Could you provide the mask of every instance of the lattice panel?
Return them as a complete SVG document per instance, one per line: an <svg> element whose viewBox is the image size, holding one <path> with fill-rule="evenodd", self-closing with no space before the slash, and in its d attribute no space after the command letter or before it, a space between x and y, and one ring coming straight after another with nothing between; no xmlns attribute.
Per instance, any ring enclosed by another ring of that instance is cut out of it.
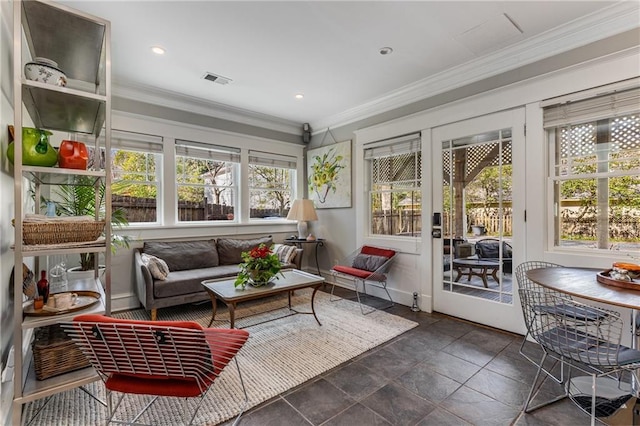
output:
<svg viewBox="0 0 640 426"><path fill-rule="evenodd" d="M634 115L614 119L611 123L611 133L612 151L635 150L640 149L640 115Z"/></svg>
<svg viewBox="0 0 640 426"><path fill-rule="evenodd" d="M374 186L384 185L393 188L408 188L419 187L421 183L421 153L410 153L374 159L372 162L372 179Z"/></svg>
<svg viewBox="0 0 640 426"><path fill-rule="evenodd" d="M512 164L512 146L509 139L501 142L499 141L490 143L470 145L463 148L454 149L454 155L462 155L464 149L466 152L466 163L465 168L467 175L464 180L468 180L469 172L474 170L479 167L485 168L500 165L499 147L502 142L502 165ZM448 151L443 151L442 159L443 163L444 185L449 183L448 178L451 177L452 181L456 181L455 170L453 170L453 176L450 176L452 172L451 160Z"/></svg>
<svg viewBox="0 0 640 426"><path fill-rule="evenodd" d="M595 123L588 123L562 128L560 131L560 158L573 157L586 157L596 154L596 134L597 128ZM640 149L640 115L632 115L613 119L610 123L610 139L609 152L616 152L634 150Z"/></svg>

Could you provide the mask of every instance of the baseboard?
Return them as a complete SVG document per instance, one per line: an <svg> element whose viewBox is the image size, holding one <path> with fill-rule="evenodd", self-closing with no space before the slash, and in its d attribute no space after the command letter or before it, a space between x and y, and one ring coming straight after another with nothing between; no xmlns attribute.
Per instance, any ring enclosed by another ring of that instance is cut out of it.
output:
<svg viewBox="0 0 640 426"><path fill-rule="evenodd" d="M413 307L413 292L409 292L404 290L399 290L388 286L387 289L389 292L394 303L410 307ZM348 280L344 280L339 277L335 277L327 272L323 272L323 276L325 276L327 284L333 285L335 281L335 285L344 288L353 290L353 285ZM429 296L418 294L418 307L422 311L431 313L432 309L431 296ZM383 289L372 286L367 286L367 293L378 298L387 299L387 296Z"/></svg>
<svg viewBox="0 0 640 426"><path fill-rule="evenodd" d="M121 294L112 295L111 300L111 312L116 312L137 309L141 307L140 301L135 293L119 293Z"/></svg>

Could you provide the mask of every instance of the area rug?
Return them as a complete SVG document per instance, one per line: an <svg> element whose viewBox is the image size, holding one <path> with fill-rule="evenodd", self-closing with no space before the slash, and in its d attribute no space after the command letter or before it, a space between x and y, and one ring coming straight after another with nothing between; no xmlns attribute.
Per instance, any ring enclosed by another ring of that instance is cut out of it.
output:
<svg viewBox="0 0 640 426"><path fill-rule="evenodd" d="M415 327L417 323L378 310L366 316L361 314L358 303L342 299L331 303L328 293L318 292L315 299L316 313L323 326L318 325L312 315L287 315L286 298L281 296L240 305L236 311L236 326L245 327L250 333L250 338L239 354L238 359L249 398L248 409L301 384ZM103 382L96 382L85 386L86 392L79 388L54 395L49 401L39 400L26 405L25 419L30 419L41 409L31 424L50 426L104 424L107 410L87 393L91 393L104 400ZM215 425L238 415L244 399L238 375L234 365L230 363L207 396L194 422L198 425ZM158 320L191 320L207 326L211 318L211 305L208 303L194 306L190 305L159 310ZM152 410L138 421L165 425L180 424L182 408L179 401L166 399L156 402ZM291 299L294 310L309 311L310 290L297 291ZM128 415L140 411L149 398L140 396L127 396L123 408ZM141 309L113 315L121 318L148 319L147 313ZM213 326L228 327L228 315L226 309L220 309Z"/></svg>

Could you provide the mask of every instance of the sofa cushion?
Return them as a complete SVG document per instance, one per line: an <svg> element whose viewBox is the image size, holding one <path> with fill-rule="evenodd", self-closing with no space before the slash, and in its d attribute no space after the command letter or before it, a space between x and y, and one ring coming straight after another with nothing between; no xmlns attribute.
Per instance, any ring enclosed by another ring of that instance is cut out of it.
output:
<svg viewBox="0 0 640 426"><path fill-rule="evenodd" d="M204 288L201 283L205 280L230 277L235 277L239 273L239 269L238 265L223 265L215 267L204 268L171 272L164 281L154 280L154 298L162 298L173 297L201 292L204 292Z"/></svg>
<svg viewBox="0 0 640 426"><path fill-rule="evenodd" d="M142 261L148 269L154 279L165 280L170 271L165 261L155 256L146 253L142 253L141 258Z"/></svg>
<svg viewBox="0 0 640 426"><path fill-rule="evenodd" d="M248 251L259 246L260 244L264 244L270 248L273 242L271 235L270 236L253 239L241 239L219 238L217 241L217 245L219 260L219 265L241 264L243 261L241 256L242 252Z"/></svg>
<svg viewBox="0 0 640 426"><path fill-rule="evenodd" d="M291 245L279 244L274 244L273 248L273 252L278 256L278 258L283 265L288 264L292 264L295 258L296 254L296 246Z"/></svg>
<svg viewBox="0 0 640 426"><path fill-rule="evenodd" d="M164 260L167 264L171 272L178 271L205 268L217 266L219 261L215 238L210 240L190 241L150 241L144 243L143 252L157 257Z"/></svg>

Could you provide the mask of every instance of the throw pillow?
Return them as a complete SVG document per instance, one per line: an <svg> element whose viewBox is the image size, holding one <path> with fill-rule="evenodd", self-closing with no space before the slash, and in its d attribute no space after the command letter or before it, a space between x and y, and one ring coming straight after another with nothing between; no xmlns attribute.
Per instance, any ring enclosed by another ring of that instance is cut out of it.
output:
<svg viewBox="0 0 640 426"><path fill-rule="evenodd" d="M142 261L148 269L154 279L162 280L166 280L167 276L169 273L169 269L165 261L155 256L144 253L141 256Z"/></svg>
<svg viewBox="0 0 640 426"><path fill-rule="evenodd" d="M291 245L279 244L274 244L272 250L278 257L278 258L282 264L290 264L294 261L296 254L296 247Z"/></svg>
<svg viewBox="0 0 640 426"><path fill-rule="evenodd" d="M144 253L155 256L164 260L171 271L178 271L214 267L219 265L218 255L215 238L208 240L182 241L148 241L144 243L143 250Z"/></svg>
<svg viewBox="0 0 640 426"><path fill-rule="evenodd" d="M217 241L217 248L219 259L219 263L222 265L239 264L243 262L241 255L243 252L248 251L258 246L263 243L270 248L273 243L272 236L245 240L243 239L219 238Z"/></svg>
<svg viewBox="0 0 640 426"><path fill-rule="evenodd" d="M372 272L376 270L384 264L389 258L382 256L363 254L358 254L354 259L352 265L353 268L364 270Z"/></svg>

